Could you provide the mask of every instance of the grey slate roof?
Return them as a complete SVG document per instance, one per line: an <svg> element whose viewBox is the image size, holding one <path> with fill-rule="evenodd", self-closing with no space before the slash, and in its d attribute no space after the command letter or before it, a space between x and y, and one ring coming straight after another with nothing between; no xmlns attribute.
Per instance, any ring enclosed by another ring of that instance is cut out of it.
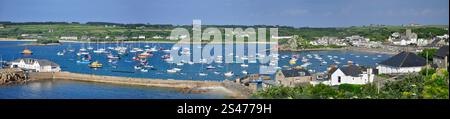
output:
<svg viewBox="0 0 450 119"><path fill-rule="evenodd" d="M55 63L48 60L37 60L40 65L46 66L51 65L49 66L54 66L59 67L59 65Z"/></svg>
<svg viewBox="0 0 450 119"><path fill-rule="evenodd" d="M301 69L293 69L289 70L281 70L281 71L285 77L292 77L307 76L311 76L311 75L307 70Z"/></svg>
<svg viewBox="0 0 450 119"><path fill-rule="evenodd" d="M426 59L415 54L410 52L402 52L380 63L380 65L384 65L394 67L412 67L425 66L426 64Z"/></svg>
<svg viewBox="0 0 450 119"><path fill-rule="evenodd" d="M356 77L360 75L361 73L362 75L362 68L359 67L354 65L347 65L349 66L345 66L340 68L343 73L348 76L352 76Z"/></svg>
<svg viewBox="0 0 450 119"><path fill-rule="evenodd" d="M444 46L440 48L439 49L435 55L435 57L443 59L446 58L444 57L449 55L449 46Z"/></svg>

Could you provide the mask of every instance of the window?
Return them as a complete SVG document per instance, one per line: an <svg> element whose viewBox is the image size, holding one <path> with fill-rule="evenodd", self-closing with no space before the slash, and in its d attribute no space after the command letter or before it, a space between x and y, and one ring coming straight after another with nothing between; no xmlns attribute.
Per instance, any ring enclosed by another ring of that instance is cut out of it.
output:
<svg viewBox="0 0 450 119"><path fill-rule="evenodd" d="M341 76L338 76L338 83L341 83Z"/></svg>

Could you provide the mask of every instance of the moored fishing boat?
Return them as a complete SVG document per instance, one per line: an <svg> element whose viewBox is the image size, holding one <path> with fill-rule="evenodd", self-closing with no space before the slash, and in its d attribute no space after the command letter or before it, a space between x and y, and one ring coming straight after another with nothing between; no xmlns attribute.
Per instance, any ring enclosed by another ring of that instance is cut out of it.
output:
<svg viewBox="0 0 450 119"><path fill-rule="evenodd" d="M239 65L244 68L248 67L248 64L242 63L244 64Z"/></svg>
<svg viewBox="0 0 450 119"><path fill-rule="evenodd" d="M205 68L207 69L215 69L217 67L215 67L211 65L210 65Z"/></svg>
<svg viewBox="0 0 450 119"><path fill-rule="evenodd" d="M200 75L198 76L207 76L207 74L202 72L198 74Z"/></svg>
<svg viewBox="0 0 450 119"><path fill-rule="evenodd" d="M243 74L245 75L249 73L245 70L243 70L242 73Z"/></svg>
<svg viewBox="0 0 450 119"><path fill-rule="evenodd" d="M26 48L20 53L22 54L29 55L33 53L32 51Z"/></svg>
<svg viewBox="0 0 450 119"><path fill-rule="evenodd" d="M102 64L97 61L90 63L89 67L92 68L101 68L102 66Z"/></svg>
<svg viewBox="0 0 450 119"><path fill-rule="evenodd" d="M231 71L229 72L224 73L224 76L229 77L233 76L235 74Z"/></svg>
<svg viewBox="0 0 450 119"><path fill-rule="evenodd" d="M293 65L296 64L297 59L295 58L291 58L289 62L289 64Z"/></svg>

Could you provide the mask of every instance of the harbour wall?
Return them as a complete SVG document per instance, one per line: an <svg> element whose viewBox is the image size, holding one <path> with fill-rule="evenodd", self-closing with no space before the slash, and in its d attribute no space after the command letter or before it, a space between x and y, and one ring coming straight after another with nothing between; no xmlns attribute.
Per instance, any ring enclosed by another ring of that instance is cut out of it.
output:
<svg viewBox="0 0 450 119"><path fill-rule="evenodd" d="M116 84L135 85L150 86L157 87L180 88L186 88L191 89L193 88L212 87L222 86L222 82L214 81L205 81L183 80L173 80L155 79L137 78L123 77L109 76L105 76L86 74L82 74L67 72L30 72L29 76L31 80L50 79L62 79L69 80L86 81L93 82L112 83Z"/></svg>

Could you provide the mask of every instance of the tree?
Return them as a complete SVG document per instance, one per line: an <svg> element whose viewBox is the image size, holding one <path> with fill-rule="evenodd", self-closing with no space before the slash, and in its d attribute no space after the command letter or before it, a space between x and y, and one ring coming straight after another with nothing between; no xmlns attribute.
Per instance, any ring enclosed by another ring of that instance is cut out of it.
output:
<svg viewBox="0 0 450 119"><path fill-rule="evenodd" d="M422 52L418 53L418 55L430 61L434 60L433 59L433 56L436 54L438 49L424 49Z"/></svg>

